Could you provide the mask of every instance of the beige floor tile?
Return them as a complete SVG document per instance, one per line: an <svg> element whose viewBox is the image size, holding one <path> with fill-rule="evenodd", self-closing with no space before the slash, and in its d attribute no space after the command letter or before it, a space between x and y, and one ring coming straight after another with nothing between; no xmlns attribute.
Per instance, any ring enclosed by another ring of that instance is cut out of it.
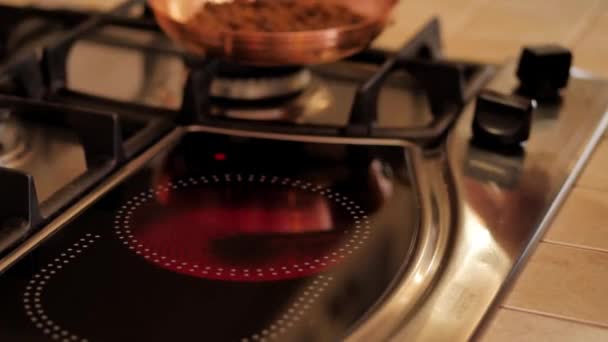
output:
<svg viewBox="0 0 608 342"><path fill-rule="evenodd" d="M394 12L395 20L375 42L374 46L382 48L395 49L399 47L427 21L434 16L439 16L442 23L444 42L448 56L492 62L501 62L508 58L517 58L523 45L553 42L570 46L596 22L595 17L608 10L608 1L596 0L526 0L504 1L472 0L429 0L400 1ZM600 57L586 51L593 51L596 38L590 38L579 45L582 51L576 55L577 65L597 71L607 67ZM601 37L606 30L599 26L593 35Z"/></svg>
<svg viewBox="0 0 608 342"><path fill-rule="evenodd" d="M585 247L601 249L608 252L608 192L599 191L582 188L575 188L568 197L548 231L544 237L545 241L570 244Z"/></svg>
<svg viewBox="0 0 608 342"><path fill-rule="evenodd" d="M535 312L545 313L550 316L563 317L576 321L594 323L608 327L608 296L606 295L608 287L608 253L587 250L545 243L540 243L536 251L527 264L504 302L505 307L517 308Z"/></svg>
<svg viewBox="0 0 608 342"><path fill-rule="evenodd" d="M393 21L379 37L374 43L374 46L382 48L395 49L403 45L411 35L417 32L427 21L436 16L440 18L442 30L442 35L444 39L459 31L463 24L471 15L476 13L478 8L488 0L430 0L426 1L422 0L414 1L400 1L393 12Z"/></svg>
<svg viewBox="0 0 608 342"><path fill-rule="evenodd" d="M597 147L590 160L583 171L583 172L578 181L578 185L585 188L608 191L608 139L604 138Z"/></svg>
<svg viewBox="0 0 608 342"><path fill-rule="evenodd" d="M513 39L520 40L523 44L532 41L541 41L559 43L567 43L575 37L580 31L584 29L590 18L596 15L597 8L601 0L584 0L580 1L564 0L517 0L515 1L491 1L478 10L477 14L464 25L461 34L466 35L471 38L488 38L502 40Z"/></svg>
<svg viewBox="0 0 608 342"><path fill-rule="evenodd" d="M576 42L574 51L575 63L579 66L587 69L603 77L608 77L608 0L603 8L605 8L599 16L589 24L590 25Z"/></svg>
<svg viewBox="0 0 608 342"><path fill-rule="evenodd" d="M459 32L451 34L446 40L447 56L499 63L508 58L518 58L523 45L554 43L558 43L571 48L581 33L587 30L592 18L598 15L597 9L602 2L597 0L587 0L578 2L569 0L552 1L542 0L528 1L518 0L516 1L497 1L489 2L484 6L478 6L474 14L469 13L467 22L463 24ZM586 67L592 65L597 69L590 57L580 57L585 60L581 64Z"/></svg>
<svg viewBox="0 0 608 342"><path fill-rule="evenodd" d="M593 342L608 341L608 329L573 322L565 320L547 317L534 314L506 309L499 309L480 337L479 341L484 342L523 342L527 341L534 342L546 341L557 342L565 342L578 341Z"/></svg>
<svg viewBox="0 0 608 342"><path fill-rule="evenodd" d="M576 50L575 52L576 60L575 64L579 67L591 72L596 76L604 78L608 78L608 51L604 52L598 52L597 54L587 53L582 53L576 54Z"/></svg>
<svg viewBox="0 0 608 342"><path fill-rule="evenodd" d="M464 59L492 63L502 63L509 59L518 59L523 44L519 41L513 40L504 40L481 38L475 38L459 35L450 39L445 42L445 47L446 55L452 58ZM527 43L535 43L532 40Z"/></svg>

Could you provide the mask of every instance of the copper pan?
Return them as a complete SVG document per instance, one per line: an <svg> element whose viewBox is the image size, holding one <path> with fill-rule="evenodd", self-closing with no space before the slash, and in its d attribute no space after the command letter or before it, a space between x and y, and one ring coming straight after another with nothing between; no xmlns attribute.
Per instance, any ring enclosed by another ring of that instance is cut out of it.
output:
<svg viewBox="0 0 608 342"><path fill-rule="evenodd" d="M398 0L323 0L340 4L363 16L364 20L356 24L319 30L290 32L231 31L205 25L191 20L195 14L202 10L207 2L228 2L224 0L147 0L158 22L167 35L192 53L205 56L214 56L237 61L241 64L261 66L306 65L332 62L356 53L365 48L383 29L387 22L389 14ZM281 0L260 0L264 1L283 1ZM227 0L231 1L246 1L244 0Z"/></svg>

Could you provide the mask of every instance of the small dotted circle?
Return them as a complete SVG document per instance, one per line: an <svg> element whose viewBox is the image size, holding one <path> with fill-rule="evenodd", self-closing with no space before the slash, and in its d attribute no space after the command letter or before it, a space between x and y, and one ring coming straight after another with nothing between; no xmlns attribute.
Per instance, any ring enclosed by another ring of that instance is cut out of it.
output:
<svg viewBox="0 0 608 342"><path fill-rule="evenodd" d="M82 238L75 243L64 253L60 253L59 257L54 259L37 273L30 280L23 293L23 299L25 312L35 327L39 329L46 335L55 340L70 341L75 341L86 342L86 339L82 339L71 333L49 318L46 314L43 307L40 303L44 292L45 287L56 273L55 269L62 269L61 263L68 264L70 259L74 259L76 255L71 253L76 247L80 246L80 242L86 241L89 244L82 246L83 249L89 247L102 236L86 233L86 238ZM33 306L35 310L31 310L32 306L28 304L33 295L35 304ZM82 249L76 249L76 254L81 253ZM43 274L49 274L42 277ZM40 280L41 278L46 280Z"/></svg>
<svg viewBox="0 0 608 342"><path fill-rule="evenodd" d="M290 328L302 319L306 312L318 299L320 294L324 292L333 280L332 276L319 275L302 291L301 295L295 299L282 316L264 329L251 335L252 336L241 339L243 341L260 340L262 335L267 339L274 340L278 339ZM307 303L300 308L300 303L305 302Z"/></svg>

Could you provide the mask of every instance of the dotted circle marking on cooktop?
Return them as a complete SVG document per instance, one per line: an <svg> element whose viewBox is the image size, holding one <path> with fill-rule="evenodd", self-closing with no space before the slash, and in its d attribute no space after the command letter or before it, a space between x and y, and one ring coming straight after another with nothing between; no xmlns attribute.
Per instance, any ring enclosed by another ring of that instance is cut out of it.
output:
<svg viewBox="0 0 608 342"><path fill-rule="evenodd" d="M118 210L114 220L115 233L122 243L137 254L150 261L162 267L173 267L178 271L204 277L225 275L247 279L261 278L265 275L277 276L282 275L289 276L311 270L319 270L352 254L362 246L369 237L371 230L370 222L366 213L362 208L349 198L329 188L304 181L285 177L249 174L228 174L201 176L197 178L190 178L167 183L140 193L129 200ZM200 184L241 183L267 183L296 188L321 195L343 207L350 215L354 223L354 230L345 232L351 235L345 243L334 251L319 258L300 264L290 264L268 268L226 268L194 263L188 260L180 260L166 256L144 244L136 238L132 231L132 217L139 207L156 198L155 196L174 190L190 188Z"/></svg>
<svg viewBox="0 0 608 342"><path fill-rule="evenodd" d="M305 288L301 295L294 300L281 317L272 324L259 332L254 334L247 338L242 338L240 342L247 342L256 341L263 342L277 339L289 329L293 327L297 322L301 320L308 310L317 300L320 295L329 285L329 284L334 278L330 276L319 275L314 279L310 285Z"/></svg>
<svg viewBox="0 0 608 342"><path fill-rule="evenodd" d="M43 307L42 298L46 285L52 280L54 276L66 267L97 240L102 236L88 233L84 237L80 239L71 246L64 252L50 262L38 271L26 285L23 295L23 302L25 313L33 324L47 336L51 339L66 342L77 341L84 342L88 342L88 340L70 332L49 318Z"/></svg>

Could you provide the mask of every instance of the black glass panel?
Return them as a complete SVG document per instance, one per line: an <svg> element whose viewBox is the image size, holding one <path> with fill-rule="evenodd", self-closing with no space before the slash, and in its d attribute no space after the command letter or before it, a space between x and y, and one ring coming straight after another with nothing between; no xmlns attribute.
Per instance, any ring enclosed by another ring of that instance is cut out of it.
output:
<svg viewBox="0 0 608 342"><path fill-rule="evenodd" d="M189 132L177 143L164 151L0 277L0 341L72 340L109 341L143 340L148 341L180 340L231 341L278 340L283 341L335 341L347 334L385 294L393 280L407 267L418 229L418 203L410 175L410 164L406 151L399 147L331 144L278 141Z"/></svg>

